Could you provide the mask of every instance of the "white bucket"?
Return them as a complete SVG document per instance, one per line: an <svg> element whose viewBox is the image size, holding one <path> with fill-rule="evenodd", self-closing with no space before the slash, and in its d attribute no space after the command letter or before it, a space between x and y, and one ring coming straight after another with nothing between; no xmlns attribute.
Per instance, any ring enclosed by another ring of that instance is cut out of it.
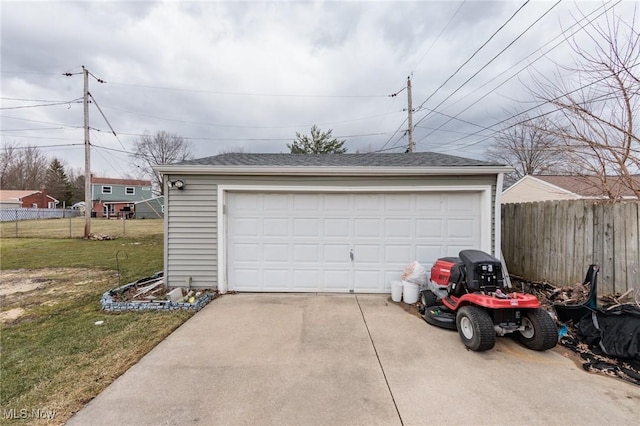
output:
<svg viewBox="0 0 640 426"><path fill-rule="evenodd" d="M391 293L392 301L395 302L399 302L402 300L403 290L403 283L400 281L391 281Z"/></svg>
<svg viewBox="0 0 640 426"><path fill-rule="evenodd" d="M413 304L417 302L419 297L419 285L407 281L403 281L403 299L405 303L409 304Z"/></svg>

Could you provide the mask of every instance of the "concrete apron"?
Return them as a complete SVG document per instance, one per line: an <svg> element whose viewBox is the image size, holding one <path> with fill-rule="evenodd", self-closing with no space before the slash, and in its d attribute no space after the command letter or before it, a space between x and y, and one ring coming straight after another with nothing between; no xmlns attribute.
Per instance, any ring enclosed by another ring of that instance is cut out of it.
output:
<svg viewBox="0 0 640 426"><path fill-rule="evenodd" d="M356 295L236 294L216 299L168 337L70 420L68 425L146 425L198 423L205 424L341 425L374 424L634 424L640 416L640 388L617 380L585 372L555 351L540 353L526 350L508 338L500 338L494 350L483 353L467 351L455 332L435 328L391 302L387 295Z"/></svg>

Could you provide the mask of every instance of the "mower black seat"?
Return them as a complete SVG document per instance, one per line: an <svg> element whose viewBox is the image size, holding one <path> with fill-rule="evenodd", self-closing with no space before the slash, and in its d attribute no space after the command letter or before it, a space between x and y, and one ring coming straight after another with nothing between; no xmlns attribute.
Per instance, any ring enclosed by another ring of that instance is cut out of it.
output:
<svg viewBox="0 0 640 426"><path fill-rule="evenodd" d="M504 279L500 260L486 253L479 250L462 250L459 254L460 259L464 263L466 271L466 287L469 292L494 292L498 289L503 289L504 285Z"/></svg>

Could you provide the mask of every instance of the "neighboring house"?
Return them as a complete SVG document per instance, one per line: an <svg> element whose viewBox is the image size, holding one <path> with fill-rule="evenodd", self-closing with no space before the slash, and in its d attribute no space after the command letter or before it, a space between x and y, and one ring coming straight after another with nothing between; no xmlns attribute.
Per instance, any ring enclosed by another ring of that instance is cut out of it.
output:
<svg viewBox="0 0 640 426"><path fill-rule="evenodd" d="M418 259L428 270L437 257L456 256L461 249L478 249L500 256L500 234L500 197L503 174L514 170L508 166L434 153L382 154L250 154L233 153L155 167L164 176L165 214L164 270L167 287L185 286L217 289L221 291L386 293L390 291L390 282L398 279L408 263Z"/></svg>
<svg viewBox="0 0 640 426"><path fill-rule="evenodd" d="M155 219L164 217L164 196L157 197L141 201L135 203L135 219Z"/></svg>
<svg viewBox="0 0 640 426"><path fill-rule="evenodd" d="M41 190L0 190L0 208L28 208L51 209L55 209L59 202L58 200L48 195L45 188Z"/></svg>
<svg viewBox="0 0 640 426"><path fill-rule="evenodd" d="M602 190L603 186L600 178L595 176L537 175L526 175L502 193L502 204L511 203L532 202L577 199L606 199L611 198ZM616 177L609 177L608 181L614 195L618 196L623 199L638 199L629 188L624 187ZM636 176L637 181L640 186L640 176Z"/></svg>
<svg viewBox="0 0 640 426"><path fill-rule="evenodd" d="M92 216L109 218L114 217L133 217L134 207L136 202L151 198L151 181L147 180L100 178L92 176L91 195L92 193Z"/></svg>

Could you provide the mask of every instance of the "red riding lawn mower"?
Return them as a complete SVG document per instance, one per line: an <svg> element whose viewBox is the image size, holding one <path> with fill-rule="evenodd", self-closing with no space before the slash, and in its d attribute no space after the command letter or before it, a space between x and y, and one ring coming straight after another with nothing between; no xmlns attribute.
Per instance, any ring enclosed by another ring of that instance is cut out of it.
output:
<svg viewBox="0 0 640 426"><path fill-rule="evenodd" d="M505 292L504 279L501 262L493 256L478 250L464 250L459 252L459 257L447 257L438 259L431 269L431 277L421 295L424 320L430 324L448 329L457 330L464 344L473 351L485 351L494 347L497 335L501 336L512 333L523 344L532 350L542 351L552 348L558 343L558 333L554 320L541 306L537 298L533 295L513 292Z"/></svg>

